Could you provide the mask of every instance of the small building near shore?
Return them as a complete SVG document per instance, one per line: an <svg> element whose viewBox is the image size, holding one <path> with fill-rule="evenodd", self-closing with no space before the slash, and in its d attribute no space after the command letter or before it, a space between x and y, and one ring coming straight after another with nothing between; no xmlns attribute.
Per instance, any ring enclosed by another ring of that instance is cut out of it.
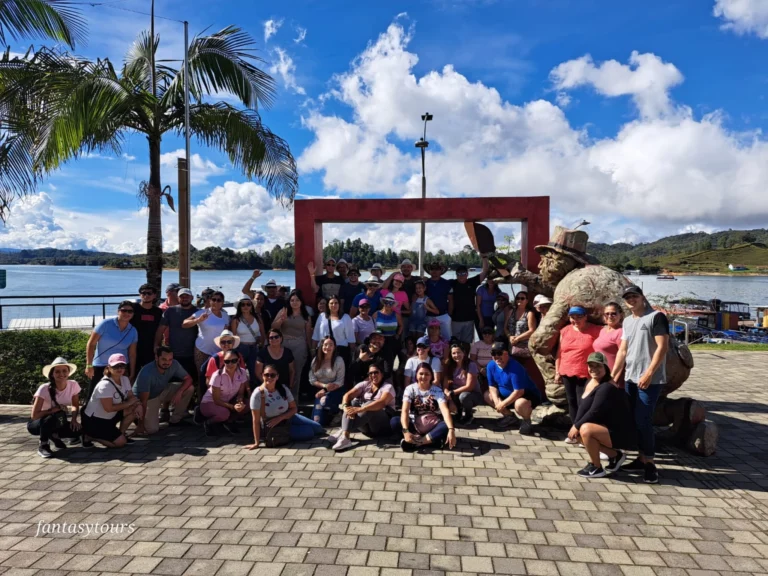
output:
<svg viewBox="0 0 768 576"><path fill-rule="evenodd" d="M728 266L729 270L733 272L736 271L746 271L748 267L741 265L729 264Z"/></svg>

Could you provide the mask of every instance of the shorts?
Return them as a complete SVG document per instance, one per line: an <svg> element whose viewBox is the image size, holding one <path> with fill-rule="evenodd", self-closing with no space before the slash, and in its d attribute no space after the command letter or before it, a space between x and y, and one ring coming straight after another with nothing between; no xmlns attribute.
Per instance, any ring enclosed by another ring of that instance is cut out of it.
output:
<svg viewBox="0 0 768 576"><path fill-rule="evenodd" d="M91 438L99 440L104 440L109 442L113 442L122 435L118 426L121 421L120 417L116 416L115 418L109 420L96 417L89 417L82 413L82 420L83 432Z"/></svg>
<svg viewBox="0 0 768 576"><path fill-rule="evenodd" d="M538 391L528 390L526 389L524 392L523 398L530 402L533 409L537 408L541 403L541 396Z"/></svg>

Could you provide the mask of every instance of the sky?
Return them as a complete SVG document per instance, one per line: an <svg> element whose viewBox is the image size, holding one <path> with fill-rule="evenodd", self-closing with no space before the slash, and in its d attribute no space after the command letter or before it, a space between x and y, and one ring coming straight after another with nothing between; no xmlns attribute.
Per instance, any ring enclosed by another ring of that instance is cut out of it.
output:
<svg viewBox="0 0 768 576"><path fill-rule="evenodd" d="M768 0L655 0L631 3L606 0L438 0L371 2L292 0L275 3L156 0L156 15L190 22L190 36L236 24L253 37L263 68L277 80L278 98L261 116L266 126L288 141L299 168L299 199L328 197L352 199L418 197L421 192L421 161L414 143L422 134L425 111L435 116L427 128L427 195L441 198L478 197L493 215L493 197L550 195L552 225L570 226L586 218L591 241L638 243L681 232L764 227L768 225L768 143L766 139L768 71ZM140 182L148 178L148 145L143 135L128 134L120 154L105 152L73 160L49 177L34 196L14 203L6 226L0 225L0 248L56 247L143 253L146 241L146 212L135 198ZM274 200L259 181L249 182L222 153L192 141L192 244L263 250L294 240L292 211ZM89 25L89 42L76 52L89 58L106 57L119 64L136 36L148 26L149 0L106 0L100 6L82 6ZM324 239L360 237L379 248L418 249L418 224L367 225L326 225ZM432 224L427 227L427 249L457 251L467 243L460 224ZM159 19L160 54L171 65L183 58L183 28L177 21ZM169 134L163 139L162 178L176 195L176 158L184 153L184 140ZM163 208L164 247L177 248L176 214ZM498 238L511 232L519 238L518 225L493 224ZM33 42L19 42L10 48L21 53Z"/></svg>

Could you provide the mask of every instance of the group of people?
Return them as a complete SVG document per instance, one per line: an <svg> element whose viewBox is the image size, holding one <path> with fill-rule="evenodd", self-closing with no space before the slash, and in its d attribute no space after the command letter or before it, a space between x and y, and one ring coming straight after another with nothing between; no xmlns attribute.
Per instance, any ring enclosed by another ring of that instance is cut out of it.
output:
<svg viewBox="0 0 768 576"><path fill-rule="evenodd" d="M85 372L91 382L81 407L80 386L70 378L77 368L60 357L42 370L47 382L36 391L29 431L40 438L39 452L44 458L66 447L63 438L89 446L93 441L116 448L158 431L161 421L173 426L202 425L209 436L238 432L239 424L251 426L254 441L245 447L277 446L318 436L337 419L341 428L328 439L337 452L355 447L354 432L374 438L400 436L402 450L413 451L456 446L455 426L471 424L476 406L488 405L501 415L498 426L506 429L518 423L521 435L532 434L531 413L546 398L543 381L527 343L552 301L540 295L529 303L526 291L518 292L512 301L488 276L488 260L484 256L482 273L472 276L464 265L456 268L456 279L443 279L446 268L437 262L429 267L429 278L414 277L412 262L404 260L399 270L385 279L381 265L372 266L369 277L361 283L359 269L343 260L327 259L323 275L308 265L316 306L308 307L299 289L281 294L279 285L271 279L256 292L252 285L262 274L257 269L245 284L232 316L224 309L225 297L220 291L205 289L196 307L190 289L169 283L162 304L154 287L145 284L139 288L140 302L122 301L115 317L104 320L93 331L87 344ZM591 462L580 474L594 478L614 471L624 462L623 447L631 447L628 423L637 422L642 453L638 461L647 478L653 463L653 431L649 424L664 369L660 342L646 342L648 334L663 333L662 320L644 320L647 303L640 292L643 315L634 320L634 293L627 291L624 299L633 312L621 328L621 305L605 305L605 327L587 323L588 311L572 307L569 325L562 329L556 355L557 380L566 388L573 427L566 441L585 445ZM311 400L311 418L299 414L298 402L303 396ZM627 394L617 396L618 385L626 385ZM640 358L650 353L654 360L644 363ZM600 455L610 460L602 467Z"/></svg>

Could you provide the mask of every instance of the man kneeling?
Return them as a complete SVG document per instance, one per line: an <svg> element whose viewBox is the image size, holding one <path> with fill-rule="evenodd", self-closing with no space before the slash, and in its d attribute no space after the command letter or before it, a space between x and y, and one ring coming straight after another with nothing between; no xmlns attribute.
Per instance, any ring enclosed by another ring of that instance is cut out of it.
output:
<svg viewBox="0 0 768 576"><path fill-rule="evenodd" d="M144 409L144 421L143 430L138 429L137 433L155 434L159 429L159 410L163 404L170 401L174 411L170 419L170 425L180 425L187 414L187 408L194 391L192 379L178 361L174 360L171 348L164 346L158 346L155 351L155 361L144 366L139 372L133 387L134 394L138 397Z"/></svg>
<svg viewBox="0 0 768 576"><path fill-rule="evenodd" d="M491 351L492 360L488 363L486 371L489 388L486 399L490 406L502 415L499 425L502 428L508 428L517 420L510 408L522 419L519 430L522 435L532 435L531 412L541 403L541 396L536 386L530 378L524 368L515 360L510 357L508 350L508 344L504 341L498 341L493 344Z"/></svg>

